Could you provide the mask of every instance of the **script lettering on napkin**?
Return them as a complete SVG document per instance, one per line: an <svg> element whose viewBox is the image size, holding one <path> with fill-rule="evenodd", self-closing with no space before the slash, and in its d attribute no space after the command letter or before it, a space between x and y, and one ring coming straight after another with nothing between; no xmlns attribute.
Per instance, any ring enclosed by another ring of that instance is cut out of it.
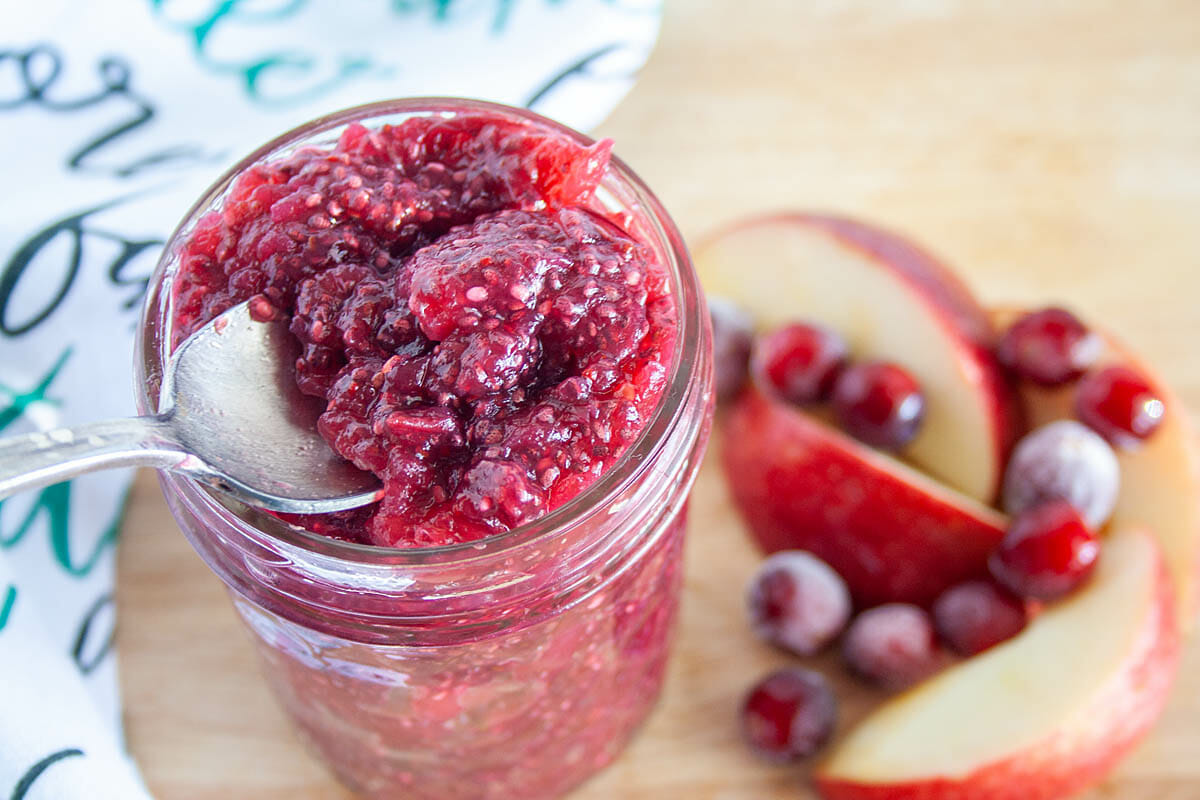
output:
<svg viewBox="0 0 1200 800"><path fill-rule="evenodd" d="M94 91L75 96L64 96L55 88L63 77L64 59L58 49L46 42L23 49L0 50L0 71L12 73L15 90L10 96L0 96L0 111L10 111L32 104L52 113L69 114L101 106L116 107L123 114L117 125L90 132L76 149L66 154L66 166L69 170L98 172L121 178L129 178L144 171L179 161L199 163L211 160L198 145L183 144L152 150L132 159L103 161L99 157L120 140L134 134L155 120L156 106L134 88L131 68L124 60L112 56L101 59L96 65L97 86Z"/></svg>

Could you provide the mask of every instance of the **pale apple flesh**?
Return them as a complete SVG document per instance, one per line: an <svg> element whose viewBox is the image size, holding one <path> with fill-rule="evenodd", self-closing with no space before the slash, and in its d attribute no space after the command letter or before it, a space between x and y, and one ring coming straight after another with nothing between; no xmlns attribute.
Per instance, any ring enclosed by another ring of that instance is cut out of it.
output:
<svg viewBox="0 0 1200 800"><path fill-rule="evenodd" d="M1087 585L1040 615L1017 637L958 665L889 702L849 733L818 770L817 785L825 800L1050 800L1067 797L1099 779L1150 730L1163 708L1179 661L1179 640L1171 579L1156 538L1144 528L1117 529L1108 537L1096 572Z"/></svg>
<svg viewBox="0 0 1200 800"><path fill-rule="evenodd" d="M1117 527L1145 525L1158 537L1167 564L1172 573L1178 602L1177 618L1185 631L1192 628L1200 600L1200 449L1184 404L1145 363L1111 335L1101 332L1106 345L1098 366L1119 363L1130 366L1144 375L1164 402L1165 416L1158 430L1135 451L1117 451L1122 483L1110 525ZM1060 419L1074 418L1075 388L1047 389L1023 383L1019 389L1029 414L1031 426L1038 426ZM993 311L998 330L1007 327L1021 312L1009 310Z"/></svg>
<svg viewBox="0 0 1200 800"><path fill-rule="evenodd" d="M724 427L724 464L732 495L757 543L767 552L804 548L826 561L845 579L860 608L894 600L928 605L946 588L984 572L988 555L1003 536L1007 521L998 512L946 487L901 462L856 441L801 410L750 386L729 410Z"/></svg>
<svg viewBox="0 0 1200 800"><path fill-rule="evenodd" d="M822 324L845 336L855 358L894 361L909 370L921 384L927 400L925 420L917 437L901 455L940 480L983 503L994 502L1010 446L1021 427L1020 409L991 351L993 333L989 317L962 283L935 259L894 234L849 219L811 214L790 214L742 223L706 239L693 252L705 291L743 307L763 329L801 320Z"/></svg>

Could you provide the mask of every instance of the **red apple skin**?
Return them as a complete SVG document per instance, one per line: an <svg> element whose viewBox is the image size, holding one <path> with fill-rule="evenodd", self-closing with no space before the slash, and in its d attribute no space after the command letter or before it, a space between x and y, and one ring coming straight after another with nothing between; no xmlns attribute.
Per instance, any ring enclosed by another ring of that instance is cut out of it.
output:
<svg viewBox="0 0 1200 800"><path fill-rule="evenodd" d="M1100 780L1143 739L1162 713L1178 666L1181 648L1171 577L1160 552L1157 567L1156 596L1140 636L1113 678L1091 702L1047 739L1005 759L981 767L963 776L893 784L864 784L816 776L816 786L823 800L1058 800L1072 796Z"/></svg>
<svg viewBox="0 0 1200 800"><path fill-rule="evenodd" d="M769 553L785 549L806 549L831 565L845 580L859 608L895 601L929 605L948 587L986 572L986 558L1004 535L1005 517L962 497L963 505L954 504L959 495L787 404L765 396L756 386L749 386L728 413L725 429L724 465L734 499L760 548Z"/></svg>
<svg viewBox="0 0 1200 800"><path fill-rule="evenodd" d="M951 338L959 342L977 375L983 394L991 404L997 466L995 484L986 502L994 502L998 496L1009 454L1015 443L1026 430L1024 408L994 352L996 337L992 315L977 301L968 287L954 272L929 253L895 232L845 216L816 212L784 212L735 223L709 236L696 248L697 253L708 243L738 229L759 224L789 223L822 230L848 249L859 252L875 263L902 276L913 291L928 298L932 306L942 312L937 319Z"/></svg>

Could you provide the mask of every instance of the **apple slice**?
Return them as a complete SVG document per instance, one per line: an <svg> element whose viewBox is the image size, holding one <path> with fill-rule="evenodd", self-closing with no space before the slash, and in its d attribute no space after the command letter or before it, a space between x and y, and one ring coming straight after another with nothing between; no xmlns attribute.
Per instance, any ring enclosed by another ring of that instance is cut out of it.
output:
<svg viewBox="0 0 1200 800"><path fill-rule="evenodd" d="M823 559L842 575L860 607L898 600L928 605L947 587L985 571L987 556L1003 536L1007 520L994 510L941 484L895 459L858 442L802 410L750 387L737 398L724 425L724 464L732 494L757 542L769 553L788 548L809 550Z"/></svg>
<svg viewBox="0 0 1200 800"><path fill-rule="evenodd" d="M1170 577L1153 534L1140 528L1119 530L1107 538L1097 571L1086 586L1039 616L1017 637L946 671L889 702L852 730L818 769L817 787L826 800L1053 800L1071 795L1102 777L1148 731L1163 709L1178 662L1179 642Z"/></svg>
<svg viewBox="0 0 1200 800"><path fill-rule="evenodd" d="M1173 578L1178 603L1177 618L1186 632L1193 626L1200 600L1200 455L1195 432L1188 418L1184 404L1150 368L1112 335L1098 330L1106 345L1098 366L1121 363L1140 371L1154 387L1165 407L1165 416L1158 430L1135 451L1117 451L1120 472L1121 486L1111 524L1117 528L1143 523L1158 537ZM1058 419L1074 418L1075 386L1047 390L1027 382L1018 386L1032 424L1039 426ZM1008 327L1021 312L1005 309L992 312L998 330Z"/></svg>
<svg viewBox="0 0 1200 800"><path fill-rule="evenodd" d="M740 305L764 328L795 321L815 322L833 328L847 339L854 357L887 360L901 364L921 382L927 401L927 415L920 434L901 454L931 474L981 502L991 503L997 494L1008 450L1020 427L1019 407L991 351L993 333L989 318L964 285L934 258L896 235L849 219L811 214L787 214L736 224L702 242L693 252L705 291Z"/></svg>

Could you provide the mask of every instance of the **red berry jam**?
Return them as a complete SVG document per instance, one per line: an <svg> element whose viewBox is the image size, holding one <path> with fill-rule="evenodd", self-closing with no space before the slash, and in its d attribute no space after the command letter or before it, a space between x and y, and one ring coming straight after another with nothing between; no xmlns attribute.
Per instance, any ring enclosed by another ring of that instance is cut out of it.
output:
<svg viewBox="0 0 1200 800"><path fill-rule="evenodd" d="M837 718L836 700L824 676L815 671L797 668L775 671L758 683L747 696L742 706L742 727L744 737L754 751L768 760L782 762L808 756L818 751L831 738Z"/></svg>
<svg viewBox="0 0 1200 800"><path fill-rule="evenodd" d="M1023 597L1047 601L1065 596L1083 583L1092 573L1100 554L1100 544L1096 535L1086 524L1077 509L1067 500L1052 500L1019 515L1014 519L1000 544L989 559L989 568L994 578L1008 589Z"/></svg>
<svg viewBox="0 0 1200 800"><path fill-rule="evenodd" d="M903 603L890 603L864 611L851 624L843 641L843 655L847 663L856 674L870 682L891 690L904 689L930 676L944 664L944 656L938 645L934 627L929 614L919 607Z"/></svg>
<svg viewBox="0 0 1200 800"><path fill-rule="evenodd" d="M1011 638L1023 630L1029 620L1025 602L991 581L977 580L960 584L945 591L933 605L935 627L943 642L953 651L964 656L972 656Z"/></svg>
<svg viewBox="0 0 1200 800"><path fill-rule="evenodd" d="M1070 312L1060 308L1048 308L1022 316L1004 333L997 345L997 356L1001 362L1019 376L1046 387L1058 386L1078 379L1095 363L1103 348L1102 340Z"/></svg>
<svg viewBox="0 0 1200 800"><path fill-rule="evenodd" d="M898 450L910 442L918 432L925 413L925 399L919 383L907 371L895 364L879 362L852 365L846 369L837 380L833 393L833 407L840 425L854 437L874 447L887 450Z"/></svg>
<svg viewBox="0 0 1200 800"><path fill-rule="evenodd" d="M589 204L610 159L608 141L584 147L546 130L480 112L447 117L427 116L373 129L352 123L332 148L306 147L248 169L235 180L222 209L203 216L183 246L175 286L175 343L221 311L250 298L259 317L287 315L303 349L295 371L300 389L327 401L319 430L341 456L384 479L386 495L378 505L342 514L291 519L330 536L385 546L425 546L477 540L529 522L574 497L609 468L639 435L662 395L674 343L675 311L665 272L651 250Z"/></svg>
<svg viewBox="0 0 1200 800"><path fill-rule="evenodd" d="M1155 432L1161 423L1165 412L1164 403L1145 377L1133 369L1122 366L1112 366L1087 375L1079 384L1077 398L1077 414L1082 421L1117 447L1133 449Z"/></svg>
<svg viewBox="0 0 1200 800"><path fill-rule="evenodd" d="M754 371L761 381L785 400L799 405L817 403L827 399L834 386L834 381L847 362L849 351L844 339L833 331L813 325L794 323L778 329L758 339L755 343L752 358Z"/></svg>
<svg viewBox="0 0 1200 800"><path fill-rule="evenodd" d="M158 394L166 347L229 305L248 298L258 318L286 317L302 351L295 373L300 388L326 402L322 431L345 457L384 476L388 496L373 509L299 519L311 530L359 543L400 544L402 551L317 540L271 516L233 511L195 482L170 472L161 477L170 506L184 534L227 586L263 660L266 678L307 744L357 796L419 800L549 799L561 797L615 758L652 709L664 678L681 583L687 494L699 467L711 420L711 347L698 284L677 231L651 194L607 149L527 112L470 101L438 98L394 101L337 113L284 135L264 161L239 165L179 228L151 284L146 324L137 339L142 376L138 410L147 412ZM577 501L507 536L486 536L542 516L575 495Z"/></svg>

